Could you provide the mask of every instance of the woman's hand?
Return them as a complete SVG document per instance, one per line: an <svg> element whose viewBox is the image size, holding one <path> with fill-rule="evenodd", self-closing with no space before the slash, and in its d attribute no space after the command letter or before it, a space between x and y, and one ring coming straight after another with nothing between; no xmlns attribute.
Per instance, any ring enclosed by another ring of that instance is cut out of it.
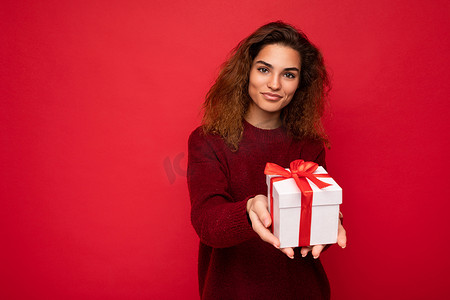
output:
<svg viewBox="0 0 450 300"><path fill-rule="evenodd" d="M272 245L286 254L289 258L294 259L294 250L290 247L279 249L280 243L268 228L273 223L268 209L268 198L264 195L258 195L253 198L250 198L247 202L247 212L251 221L253 230L259 235L262 240ZM314 258L318 258L320 254L326 245L313 245L315 246L302 247L301 250L302 257L305 257L310 250ZM346 232L339 219L337 244L341 247L345 249L347 240L346 236Z"/></svg>
<svg viewBox="0 0 450 300"><path fill-rule="evenodd" d="M325 247L327 245L315 245L313 246L302 247L301 249L301 253L302 257L304 257L309 253L307 252L311 251L314 258L315 259L317 259L322 251ZM345 248L347 240L346 235L346 231L343 226L341 222L341 219L339 219L338 232L337 243L341 248Z"/></svg>
<svg viewBox="0 0 450 300"><path fill-rule="evenodd" d="M276 248L281 250L284 253L290 258L293 259L294 257L294 251L292 247L279 249L280 244L279 240L272 234L268 228L272 224L272 220L268 208L268 198L264 195L258 195L247 201L247 212L250 218L252 225L253 230L259 235L262 240L271 244Z"/></svg>

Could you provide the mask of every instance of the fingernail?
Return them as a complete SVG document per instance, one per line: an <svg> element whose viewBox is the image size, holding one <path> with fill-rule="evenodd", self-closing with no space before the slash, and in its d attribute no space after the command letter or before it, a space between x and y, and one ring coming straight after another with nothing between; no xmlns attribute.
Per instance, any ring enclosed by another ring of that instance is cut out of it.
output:
<svg viewBox="0 0 450 300"><path fill-rule="evenodd" d="M320 256L314 256L314 259L316 259Z"/></svg>
<svg viewBox="0 0 450 300"><path fill-rule="evenodd" d="M289 256L290 259L294 259L294 256Z"/></svg>
<svg viewBox="0 0 450 300"><path fill-rule="evenodd" d="M302 254L302 257L306 257L307 254Z"/></svg>
<svg viewBox="0 0 450 300"><path fill-rule="evenodd" d="M280 249L278 248L280 247L275 244L273 244L274 247L278 249Z"/></svg>
<svg viewBox="0 0 450 300"><path fill-rule="evenodd" d="M341 247L342 249L346 248L346 245Z"/></svg>

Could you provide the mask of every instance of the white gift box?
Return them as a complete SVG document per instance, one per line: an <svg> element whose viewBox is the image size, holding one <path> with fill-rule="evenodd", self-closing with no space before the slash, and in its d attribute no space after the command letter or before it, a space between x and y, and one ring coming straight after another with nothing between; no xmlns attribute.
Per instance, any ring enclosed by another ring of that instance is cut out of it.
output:
<svg viewBox="0 0 450 300"><path fill-rule="evenodd" d="M289 247L299 247L299 242L301 211L302 194L293 177L282 180L273 182L273 212L271 211L273 218L273 233L280 241L280 248ZM307 180L313 192L312 201L312 208L310 241L309 245L326 244L332 244L337 242L337 236L339 217L339 206L342 202L342 188L330 177L316 177L320 180L331 185L321 189L308 179ZM271 194L271 177L282 177L278 175L266 175L266 180L268 188L269 210L271 210L270 196ZM319 166L313 174L328 174L324 168Z"/></svg>

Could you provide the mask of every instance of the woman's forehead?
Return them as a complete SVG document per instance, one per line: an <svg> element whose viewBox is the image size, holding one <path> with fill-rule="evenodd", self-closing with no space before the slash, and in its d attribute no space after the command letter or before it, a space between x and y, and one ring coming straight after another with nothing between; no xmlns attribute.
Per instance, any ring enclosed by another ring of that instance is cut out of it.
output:
<svg viewBox="0 0 450 300"><path fill-rule="evenodd" d="M301 59L299 53L294 49L288 46L277 44L270 44L263 47L259 52L255 58L253 63L260 61L266 62L274 67L286 68L295 67L299 67L301 63Z"/></svg>

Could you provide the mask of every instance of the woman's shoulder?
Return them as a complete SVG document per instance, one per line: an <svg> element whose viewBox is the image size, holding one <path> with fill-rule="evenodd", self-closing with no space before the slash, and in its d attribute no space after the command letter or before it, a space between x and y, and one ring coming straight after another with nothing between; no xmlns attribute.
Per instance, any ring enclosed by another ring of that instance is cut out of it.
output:
<svg viewBox="0 0 450 300"><path fill-rule="evenodd" d="M319 151L320 152L324 150L325 149L325 145L324 141L318 138L309 138L305 137L301 138L296 138L294 137L292 138L294 146L295 144L299 147L303 149L308 149L311 151L315 152Z"/></svg>
<svg viewBox="0 0 450 300"><path fill-rule="evenodd" d="M191 139L196 139L200 138L203 132L203 126L199 126L193 130L190 134L189 137L189 141L193 140Z"/></svg>
<svg viewBox="0 0 450 300"><path fill-rule="evenodd" d="M202 141L208 141L219 140L222 138L218 135L213 133L208 133L204 128L204 126L200 125L192 131L189 137L189 141L191 142Z"/></svg>
<svg viewBox="0 0 450 300"><path fill-rule="evenodd" d="M212 134L205 132L202 126L199 126L190 134L188 142L188 160L191 162L208 162L226 159L225 158L230 151L226 145L224 141L220 136L216 134Z"/></svg>
<svg viewBox="0 0 450 300"><path fill-rule="evenodd" d="M198 148L199 146L213 148L222 147L225 145L223 140L218 134L210 133L209 133L205 131L203 126L199 126L191 132L191 133L188 140L188 145L190 148L194 147Z"/></svg>

